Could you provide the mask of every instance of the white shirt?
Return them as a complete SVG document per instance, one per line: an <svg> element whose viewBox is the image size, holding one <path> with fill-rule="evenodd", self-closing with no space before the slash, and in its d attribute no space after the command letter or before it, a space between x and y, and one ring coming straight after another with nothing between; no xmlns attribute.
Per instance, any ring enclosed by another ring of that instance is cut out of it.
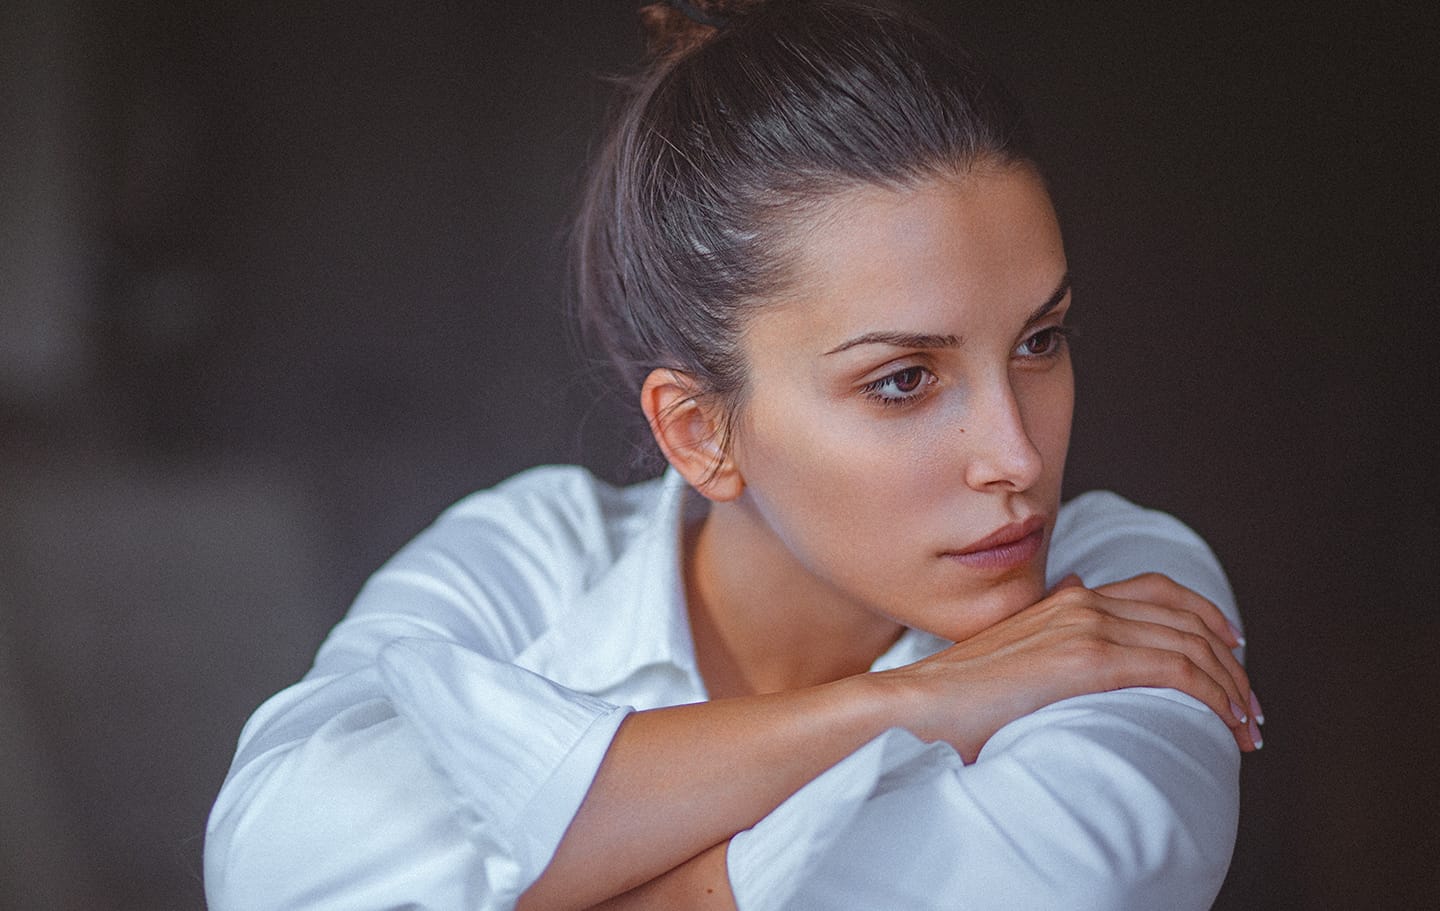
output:
<svg viewBox="0 0 1440 911"><path fill-rule="evenodd" d="M459 502L378 571L325 642L306 678L264 703L249 721L209 822L205 854L207 897L212 909L507 909L542 872L583 798L618 726L629 711L705 700L685 610L680 561L683 514L697 500L677 475L617 490L576 468L537 468ZM808 784L754 827L735 836L727 853L731 886L741 909L1209 908L1227 871L1237 825L1239 752L1228 729L1206 706L1173 690L1133 689L1068 699L1018 719L998 731L968 767L947 744L926 744L902 729L887 731ZM1049 579L1075 572L1091 587L1147 571L1162 572L1213 600L1239 626L1224 574L1201 539L1176 520L1106 493L1090 493L1062 506L1052 540ZM911 629L873 667L877 670L914 662L948 643Z"/></svg>

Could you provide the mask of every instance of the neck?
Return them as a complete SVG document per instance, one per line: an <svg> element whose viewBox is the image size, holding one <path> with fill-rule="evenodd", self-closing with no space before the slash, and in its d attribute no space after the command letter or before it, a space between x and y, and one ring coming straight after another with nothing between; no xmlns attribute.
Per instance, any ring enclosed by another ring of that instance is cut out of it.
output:
<svg viewBox="0 0 1440 911"><path fill-rule="evenodd" d="M687 604L700 672L712 699L781 691L829 682L866 671L904 631L900 624L849 600L810 573L743 500L714 504L702 523L687 532L685 568Z"/></svg>

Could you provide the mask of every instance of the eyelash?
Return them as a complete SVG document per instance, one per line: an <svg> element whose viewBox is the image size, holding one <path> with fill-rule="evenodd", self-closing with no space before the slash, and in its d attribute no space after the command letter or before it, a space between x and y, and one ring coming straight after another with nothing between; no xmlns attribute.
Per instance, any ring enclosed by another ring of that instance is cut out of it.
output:
<svg viewBox="0 0 1440 911"><path fill-rule="evenodd" d="M1021 343L1022 347L1046 335L1054 342L1049 350L1040 354L1021 355L1029 359L1050 360L1058 358L1068 346L1074 335L1074 330L1066 326L1052 326L1038 331L1029 336Z"/></svg>
<svg viewBox="0 0 1440 911"><path fill-rule="evenodd" d="M925 395L924 389L935 381L935 375L926 368L918 366L909 366L880 378L863 386L861 391L868 398L886 407L904 406L916 403ZM913 372L921 374L913 391L895 396L882 395L880 390L897 379Z"/></svg>
<svg viewBox="0 0 1440 911"><path fill-rule="evenodd" d="M868 398L885 407L901 407L916 404L926 395L925 389L936 381L936 377L930 370L919 366L909 366L886 375L863 386L861 392ZM1024 359L1045 361L1058 359L1065 350L1074 334L1073 328L1064 326L1052 326L1038 331L1027 337L1021 347L1043 337L1048 338L1052 343L1049 350L1039 354L1021 355ZM913 391L893 396L881 394L881 390L901 377L915 371L921 374Z"/></svg>

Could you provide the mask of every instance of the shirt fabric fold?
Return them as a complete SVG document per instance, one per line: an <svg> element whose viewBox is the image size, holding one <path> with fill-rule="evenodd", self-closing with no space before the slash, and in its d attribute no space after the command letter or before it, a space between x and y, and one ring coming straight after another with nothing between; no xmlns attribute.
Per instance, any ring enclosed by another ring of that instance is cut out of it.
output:
<svg viewBox="0 0 1440 911"><path fill-rule="evenodd" d="M371 578L303 680L264 703L248 723L206 831L206 890L211 909L506 909L543 870L580 805L618 726L630 711L705 700L686 617L680 560L683 523L703 506L676 474L627 488L610 488L576 467L538 468L458 502ZM732 888L742 910L899 908L1208 908L1222 883L1236 832L1239 753L1228 730L1204 705L1171 690L1135 689L1069 699L1020 718L998 732L969 767L948 745L924 743L903 729L888 731L845 758L730 843L728 862ZM1091 587L1149 571L1161 572L1210 598L1239 626L1229 586L1205 543L1178 521L1106 493L1090 493L1062 506L1051 543L1049 581L1075 571ZM949 643L912 629L873 665L878 670L918 661Z"/></svg>

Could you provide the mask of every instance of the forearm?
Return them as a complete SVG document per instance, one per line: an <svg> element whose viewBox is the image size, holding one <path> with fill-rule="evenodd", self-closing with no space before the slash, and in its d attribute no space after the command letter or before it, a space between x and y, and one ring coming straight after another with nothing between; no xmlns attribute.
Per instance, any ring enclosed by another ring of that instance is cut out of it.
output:
<svg viewBox="0 0 1440 911"><path fill-rule="evenodd" d="M727 841L732 835L755 824L803 785L896 722L868 674L819 687L634 713L621 725L587 795L546 870L517 906L524 911L589 907L648 882Z"/></svg>
<svg viewBox="0 0 1440 911"><path fill-rule="evenodd" d="M728 841L717 845L642 885L593 907L590 911L672 911L678 907L694 911L736 911L736 904L729 882L727 866Z"/></svg>

